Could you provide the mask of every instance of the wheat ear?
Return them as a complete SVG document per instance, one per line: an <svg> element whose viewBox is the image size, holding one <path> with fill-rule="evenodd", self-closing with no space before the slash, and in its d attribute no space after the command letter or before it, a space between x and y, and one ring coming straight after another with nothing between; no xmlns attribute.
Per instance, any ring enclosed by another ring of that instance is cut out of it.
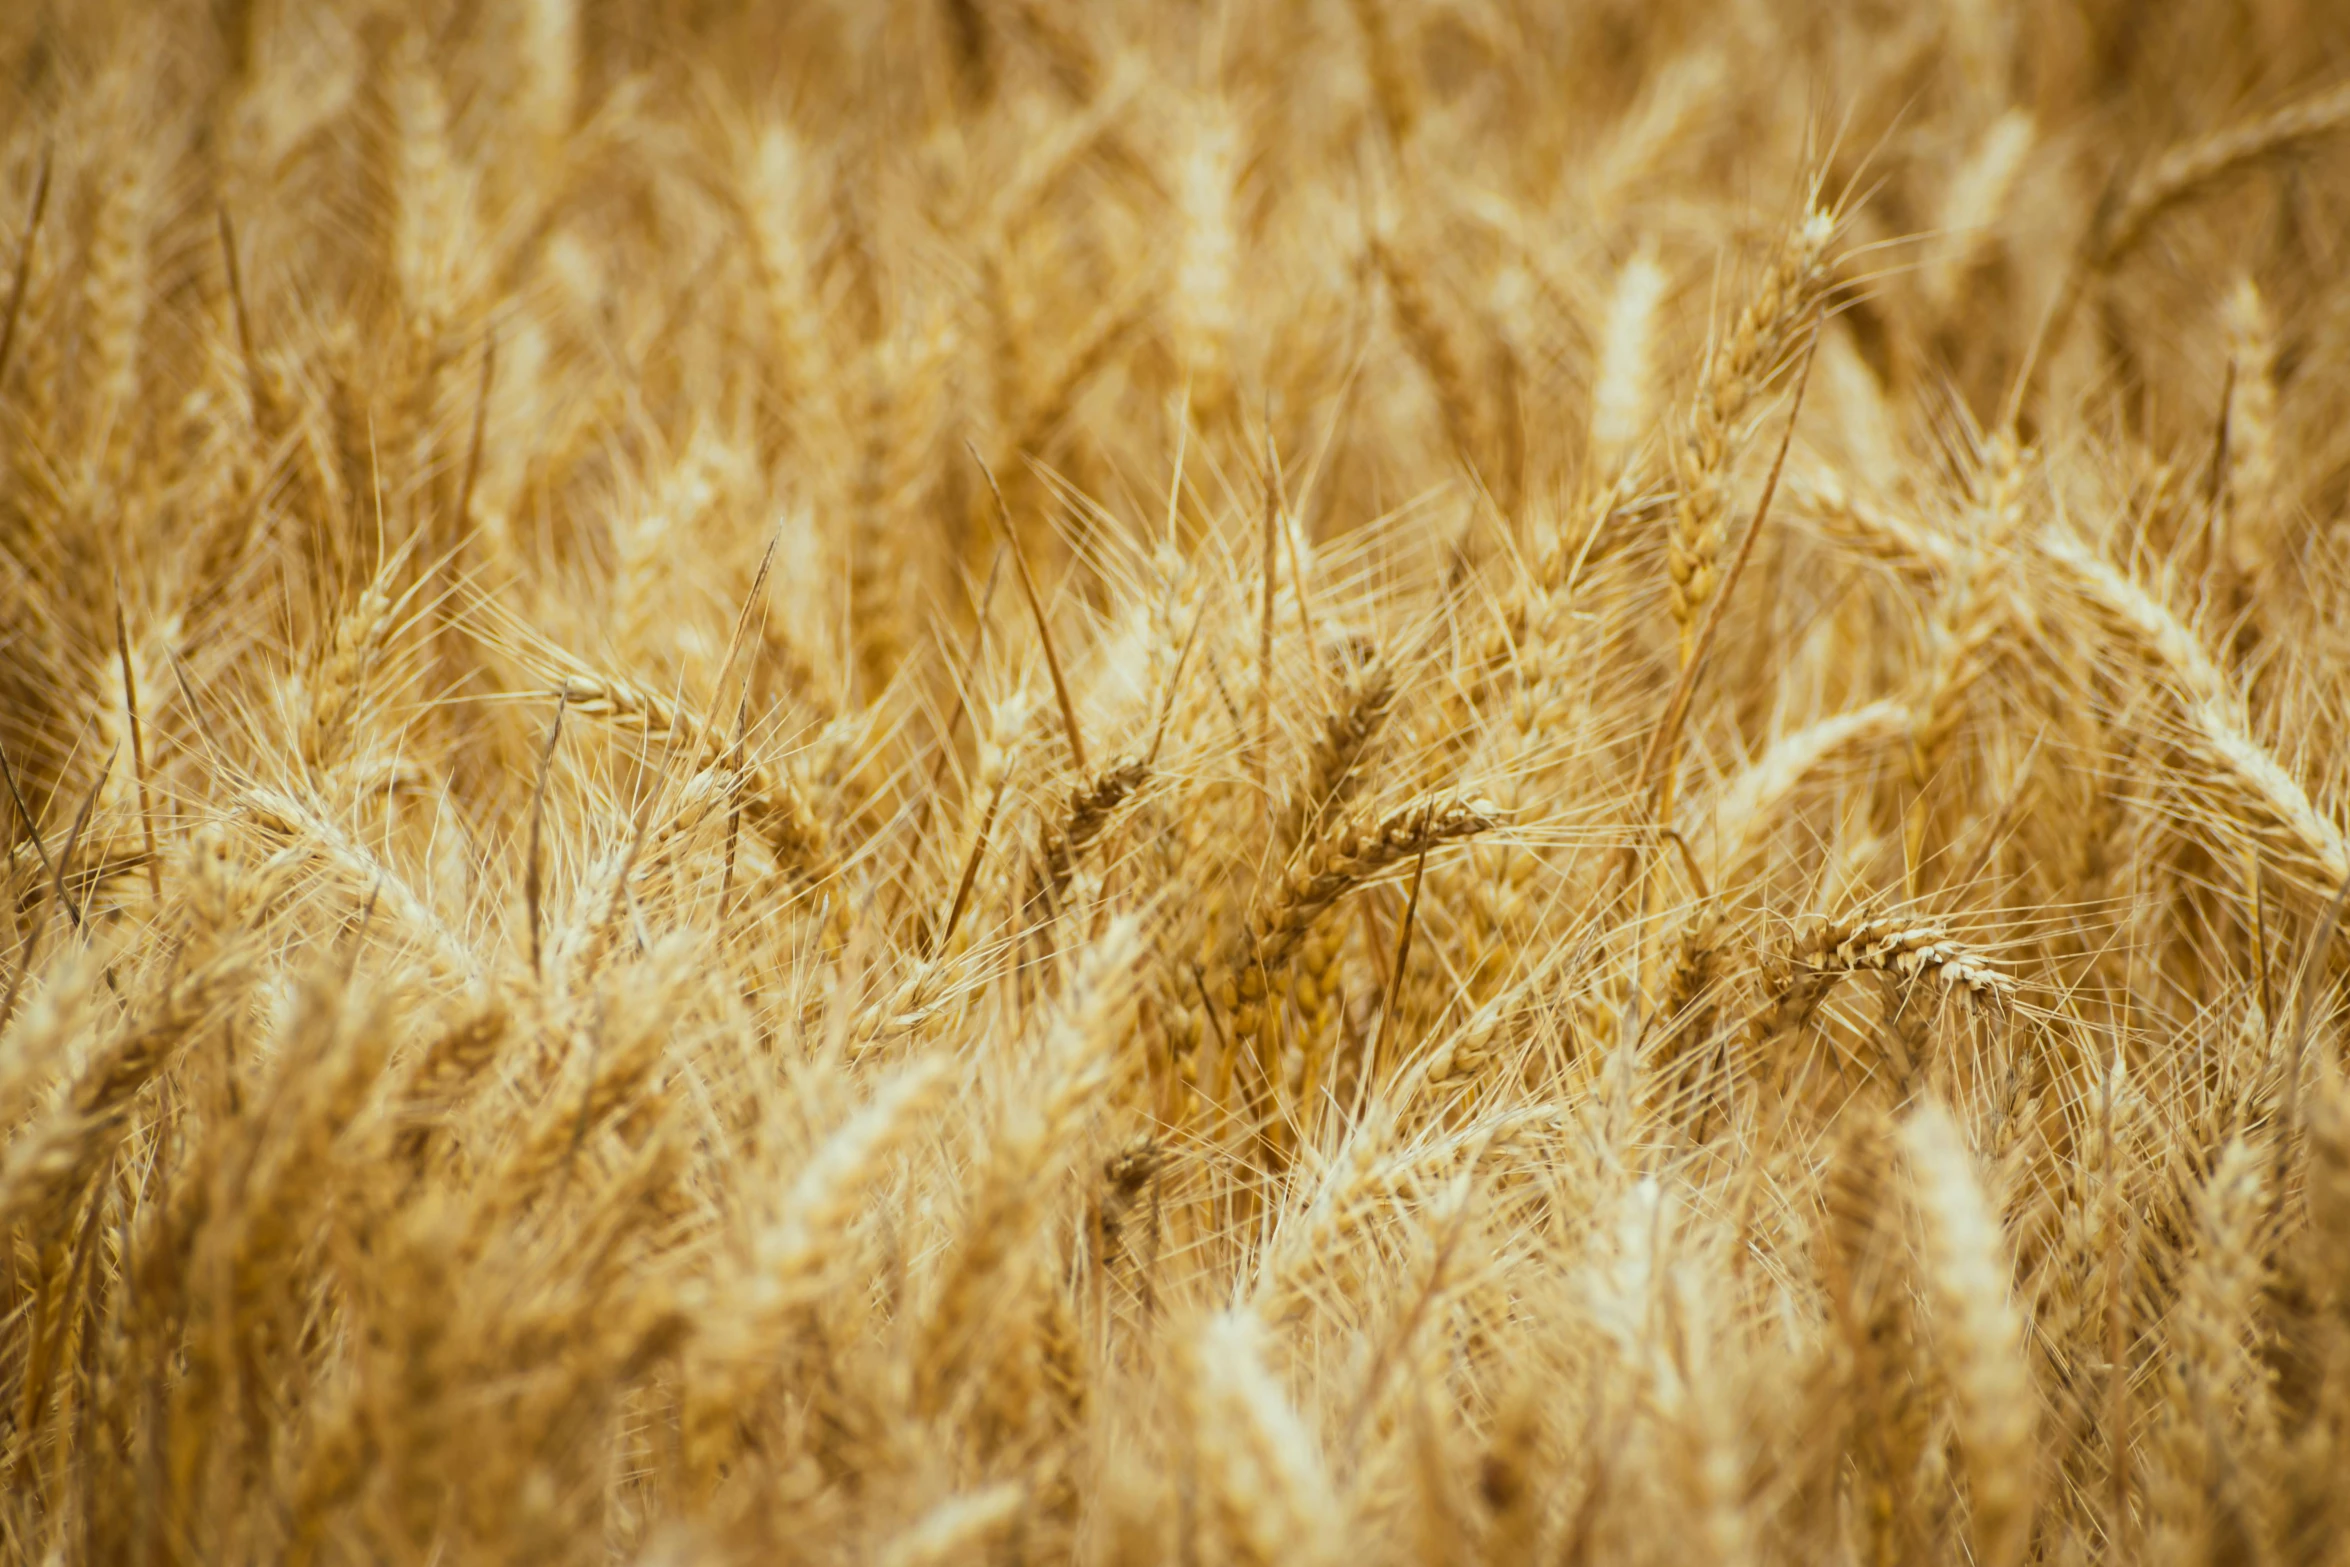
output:
<svg viewBox="0 0 2350 1567"><path fill-rule="evenodd" d="M1998 1221L1955 1120L1940 1104L1928 1101L1915 1108L1900 1127L1912 1198L1923 1221L1925 1261L1936 1347L1951 1389L1959 1447L1965 1463L1975 1558L1984 1567L2015 1567L2029 1546L2036 1479L2037 1396L2024 1359L2023 1327L2010 1291L2011 1265Z"/></svg>

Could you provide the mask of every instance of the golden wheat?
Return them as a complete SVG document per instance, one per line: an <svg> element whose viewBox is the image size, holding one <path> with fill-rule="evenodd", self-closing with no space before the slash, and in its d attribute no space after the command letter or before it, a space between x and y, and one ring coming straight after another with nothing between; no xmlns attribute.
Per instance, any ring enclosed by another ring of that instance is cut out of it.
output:
<svg viewBox="0 0 2350 1567"><path fill-rule="evenodd" d="M2341 1564L2350 1513L2350 1105L2340 1003L2350 865L2350 301L2332 239L2350 213L2350 18L2325 4L1563 5L1507 0L873 0L873 4L36 0L0 10L0 1561L1601 1564Z"/></svg>

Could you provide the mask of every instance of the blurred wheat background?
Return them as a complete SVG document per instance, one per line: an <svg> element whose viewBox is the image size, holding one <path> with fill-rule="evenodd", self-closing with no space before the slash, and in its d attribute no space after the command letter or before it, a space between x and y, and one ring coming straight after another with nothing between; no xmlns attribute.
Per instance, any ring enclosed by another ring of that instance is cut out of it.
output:
<svg viewBox="0 0 2350 1567"><path fill-rule="evenodd" d="M0 1557L20 1562L1454 1564L2334 1564L2350 1555L2350 1118L2340 1005L2350 873L2350 12L2320 0L1731 0L693 0L18 0L0 13L0 1228Z"/></svg>

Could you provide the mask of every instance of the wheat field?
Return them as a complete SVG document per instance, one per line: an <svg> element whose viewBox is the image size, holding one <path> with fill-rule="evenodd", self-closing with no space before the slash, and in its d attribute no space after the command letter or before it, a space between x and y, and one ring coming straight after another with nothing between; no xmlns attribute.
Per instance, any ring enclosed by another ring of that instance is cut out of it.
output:
<svg viewBox="0 0 2350 1567"><path fill-rule="evenodd" d="M2316 1567L2350 1561L2350 1116L2339 983L2350 964L2350 12L2326 0L1657 0L420 0L18 0L0 9L0 1227L0 1558L31 1563L1764 1564Z"/></svg>

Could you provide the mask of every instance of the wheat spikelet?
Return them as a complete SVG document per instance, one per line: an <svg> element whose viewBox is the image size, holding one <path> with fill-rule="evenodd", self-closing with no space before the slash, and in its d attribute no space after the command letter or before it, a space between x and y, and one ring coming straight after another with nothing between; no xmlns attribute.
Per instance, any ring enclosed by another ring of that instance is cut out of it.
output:
<svg viewBox="0 0 2350 1567"><path fill-rule="evenodd" d="M2014 980L1938 925L1891 917L1814 920L1801 929L1788 949L1793 960L1827 973L1878 972L1905 979L1925 979L1946 990L1993 1004L2013 994Z"/></svg>

